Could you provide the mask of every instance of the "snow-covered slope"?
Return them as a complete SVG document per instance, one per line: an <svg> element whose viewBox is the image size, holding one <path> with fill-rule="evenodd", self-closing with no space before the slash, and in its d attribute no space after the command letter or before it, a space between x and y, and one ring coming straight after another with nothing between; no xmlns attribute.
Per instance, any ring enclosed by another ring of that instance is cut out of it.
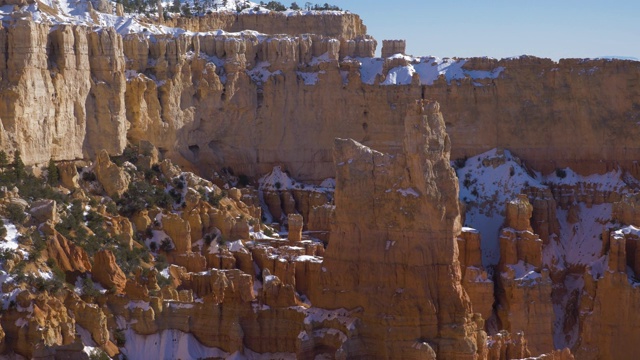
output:
<svg viewBox="0 0 640 360"><path fill-rule="evenodd" d="M405 66L398 66L391 69L381 83L381 85L411 85L414 74L417 74L421 85L432 85L440 76L444 76L448 83L469 78L473 80L488 79L495 79L504 71L504 67L498 67L490 71L480 70L470 70L462 68L468 60L446 58L442 59L435 57L415 57L397 54L388 59L398 58L402 58L409 63ZM383 67L385 59L379 58L356 58L361 64L361 78L363 83L370 84L374 84L378 75L383 75ZM474 85L481 86L481 84L474 81Z"/></svg>
<svg viewBox="0 0 640 360"><path fill-rule="evenodd" d="M506 202L514 198L526 188L531 187L545 188L546 186L530 174L508 150L500 150L494 149L466 160L465 165L457 169L460 191L460 198L467 206L465 225L479 230L481 235L481 243L484 265L496 264L500 256L498 238L500 229L504 222Z"/></svg>
<svg viewBox="0 0 640 360"><path fill-rule="evenodd" d="M483 263L487 265L496 264L499 259L499 249L498 236L505 219L506 202L514 198L528 188L546 189L552 187L564 186L598 192L616 192L622 194L629 192L628 181L622 171L616 170L600 175L581 176L568 168L559 170L546 175L530 171L524 168L519 160L507 150L498 150L494 149L466 160L464 164L458 163L459 167L456 171L459 179L460 198L466 205L466 214L465 225L479 230L482 238ZM560 226L560 233L543 250L544 264L560 268L573 265L583 266L595 261L599 255L601 244L600 234L608 226L612 215L612 203L588 204L576 202L571 211L577 214L578 221L571 224L569 210L560 208L556 209L557 218Z"/></svg>

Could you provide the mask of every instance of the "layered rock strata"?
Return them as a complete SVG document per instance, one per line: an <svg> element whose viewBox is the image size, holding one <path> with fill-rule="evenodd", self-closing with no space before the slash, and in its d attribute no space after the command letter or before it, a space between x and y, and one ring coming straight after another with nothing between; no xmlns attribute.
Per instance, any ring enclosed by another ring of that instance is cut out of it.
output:
<svg viewBox="0 0 640 360"><path fill-rule="evenodd" d="M382 358L429 358L434 351L441 358L473 359L476 353L476 326L471 319L471 304L461 285L455 238L460 231L460 219L457 196L457 180L449 162L450 144L437 103L417 102L406 119L403 152L395 155L382 154L352 140L336 139L334 152L337 171L335 200L336 208L335 223L323 263L322 288L311 293L310 300L319 307L360 309L362 347L353 349L352 356L374 356Z"/></svg>
<svg viewBox="0 0 640 360"><path fill-rule="evenodd" d="M412 58L374 59L375 41L359 30L348 36L326 34L260 37L250 32L239 34L202 33L175 37L145 34L121 35L107 29L94 32L87 27L62 25L54 28L18 17L1 30L0 41L11 50L0 61L2 72L2 98L3 148L10 150L18 148L27 164L92 156L103 147L112 155L121 152L126 141L149 140L175 160L193 162L202 169L231 167L238 173L254 176L268 172L274 165L284 165L297 179L319 181L335 173L331 155L333 137L350 137L384 152L398 152L403 135L403 120L408 108L416 99L436 99L442 104L453 146L453 158L468 156L496 147L509 148L534 168L546 172L568 165L583 174L609 169L618 164L636 173L633 163L640 153L633 140L639 133L633 121L640 113L633 105L639 91L633 85L640 75L636 62L616 60L563 60L559 62L529 57L502 60L474 59L446 62L449 66L460 67L463 75L426 78L417 77L406 85L392 85L387 73L420 68L424 63ZM495 75L483 80L469 77L473 70ZM401 43L389 42L387 48L392 52L401 50ZM349 122L336 122L337 114ZM608 89L600 92L584 90L595 88ZM570 142L562 134L573 133ZM521 124L513 119L528 119Z"/></svg>

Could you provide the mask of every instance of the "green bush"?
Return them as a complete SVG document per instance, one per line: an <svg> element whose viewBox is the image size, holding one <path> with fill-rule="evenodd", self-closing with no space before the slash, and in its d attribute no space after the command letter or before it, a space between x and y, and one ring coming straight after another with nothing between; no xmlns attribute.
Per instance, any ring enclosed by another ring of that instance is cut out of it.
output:
<svg viewBox="0 0 640 360"><path fill-rule="evenodd" d="M265 3L261 1L261 5L270 10L275 11L285 11L286 9L286 7L281 3L277 1L269 1L266 5Z"/></svg>
<svg viewBox="0 0 640 360"><path fill-rule="evenodd" d="M174 250L174 246L171 240L172 239L166 238L162 240L160 245L159 248L161 250L168 253Z"/></svg>
<svg viewBox="0 0 640 360"><path fill-rule="evenodd" d="M0 238L5 238L7 234L7 230L5 226L4 227L4 222L1 218L0 221Z"/></svg>
<svg viewBox="0 0 640 360"><path fill-rule="evenodd" d="M97 180L96 175L92 172L83 172L82 175L82 180L88 182L92 182Z"/></svg>
<svg viewBox="0 0 640 360"><path fill-rule="evenodd" d="M92 279L88 277L82 279L81 290L83 295L84 295L92 297L97 297L101 295L99 291L95 288L94 283Z"/></svg>
<svg viewBox="0 0 640 360"><path fill-rule="evenodd" d="M217 207L220 205L220 201L225 197L227 196L227 192L224 190L222 190L220 194L216 195L213 193L212 192L209 196L208 202L213 206Z"/></svg>
<svg viewBox="0 0 640 360"><path fill-rule="evenodd" d="M89 359L92 360L111 360L111 359L103 350L96 348L94 348L89 356Z"/></svg>
<svg viewBox="0 0 640 360"><path fill-rule="evenodd" d="M163 276L158 273L156 276L156 281L157 279L158 286L162 287L164 286L171 285L171 281L170 279Z"/></svg>
<svg viewBox="0 0 640 360"><path fill-rule="evenodd" d="M123 329L116 329L114 332L114 338L115 342L118 347L124 347L126 342L126 337Z"/></svg>
<svg viewBox="0 0 640 360"><path fill-rule="evenodd" d="M57 185L60 179L59 172L59 171L53 159L51 159L47 167L47 181L49 185L53 186Z"/></svg>
<svg viewBox="0 0 640 360"><path fill-rule="evenodd" d="M172 203L171 197L161 188L152 185L144 181L138 181L130 183L128 190L123 194L121 198L116 201L121 214L126 217L130 217L135 213L150 207L157 206L165 208Z"/></svg>
<svg viewBox="0 0 640 360"><path fill-rule="evenodd" d="M22 224L26 219L26 215L23 210L21 206L16 204L10 203L5 208L7 217L12 223L17 224Z"/></svg>

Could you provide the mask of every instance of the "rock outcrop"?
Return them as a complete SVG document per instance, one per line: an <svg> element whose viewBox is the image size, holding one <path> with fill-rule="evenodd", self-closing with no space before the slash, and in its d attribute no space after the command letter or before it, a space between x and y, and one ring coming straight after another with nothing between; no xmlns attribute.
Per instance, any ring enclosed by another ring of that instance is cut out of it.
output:
<svg viewBox="0 0 640 360"><path fill-rule="evenodd" d="M323 263L326 272L322 274L323 286L309 297L314 304L329 308L363 309L359 315L364 325L361 331L363 346L352 352L352 356L374 356L384 358L408 358L429 357L435 351L442 358L472 358L477 351L475 323L471 321L471 304L461 285L455 238L460 231L460 217L457 197L458 183L449 161L450 144L438 103L418 101L405 120L405 134L402 153L391 155L380 153L352 140L336 139L334 152L337 171L335 200L336 221Z"/></svg>
<svg viewBox="0 0 640 360"><path fill-rule="evenodd" d="M526 195L519 195L516 199L507 202L506 219L505 226L500 233L500 261L498 267L500 274L498 278L496 296L498 304L496 312L502 328L514 334L523 333L526 337L531 355L538 355L554 350L553 337L553 323L555 318L552 301L552 282L549 276L549 270L542 267L542 240L532 232L530 221L533 212L533 208Z"/></svg>
<svg viewBox="0 0 640 360"><path fill-rule="evenodd" d="M112 290L116 293L122 293L126 285L126 277L125 275L115 261L115 257L111 251L107 250L101 250L94 255L94 261L92 273L92 278L99 283L105 288L109 290Z"/></svg>
<svg viewBox="0 0 640 360"><path fill-rule="evenodd" d="M350 58L373 56L376 42L365 34L357 15L291 16L286 19L288 30L272 28L282 15L218 15L171 20L193 29L209 29L205 23L235 31L251 24L254 30L265 24L265 34L291 34L263 38L251 33L216 35L212 33L176 36L130 34L123 36L107 29L95 32L81 26L62 25L53 29L26 19L16 20L1 30L0 43L14 50L1 60L4 105L0 109L3 126L2 145L6 150L20 149L26 164L42 164L49 160L70 160L94 155L102 148L115 155L123 150L127 138L135 143L147 139L178 163L195 163L203 172L224 166L251 177L266 173L275 165L284 164L298 180L321 181L335 173L331 155L333 137L349 137L386 152L397 152L403 137L402 119L415 99L439 100L449 124L454 159L469 156L497 147L510 149L535 168L545 173L567 165L584 174L613 168L616 163L635 174L637 170L633 163L640 153L633 140L640 130L624 121L640 116L633 105L639 91L630 84L640 76L634 62L618 60L563 60L558 62L530 57L503 60L483 59L460 60L464 70L500 71L500 77L480 82L467 78L450 82L444 79L402 86L379 86L393 66L411 66L412 59L371 59L371 63L384 62L382 73L371 82L362 80L368 60L361 64ZM319 22L322 33L301 36L293 22ZM402 42L388 42L384 52L401 51ZM589 104L582 113L571 110L581 104ZM332 33L333 18L342 30ZM528 118L523 124L515 124L513 118ZM595 88L607 88L606 92L583 91ZM352 121L336 122L337 114ZM47 119L37 124L23 119ZM565 133L573 133L572 141L565 141ZM600 141L600 134L616 141ZM238 29L223 24L238 23ZM524 94L516 99L512 93ZM235 144L252 144L241 148Z"/></svg>
<svg viewBox="0 0 640 360"><path fill-rule="evenodd" d="M576 345L576 357L580 359L633 359L637 348L635 341L638 335L637 321L640 304L640 293L638 286L637 278L640 274L637 267L638 261L638 248L637 244L640 237L637 228L630 226L615 230L603 234L603 257L585 269L584 277L584 289L579 306L581 337ZM617 329L614 337L610 335L612 331L608 329Z"/></svg>
<svg viewBox="0 0 640 360"><path fill-rule="evenodd" d="M112 154L118 154L122 152L126 138L127 123L124 110L124 56L122 50L122 39L112 28L96 32L84 26L61 25L51 29L49 25L35 23L30 18L15 20L0 30L0 42L3 48L11 49L0 61L2 84L0 114L3 126L2 145L4 149L19 149L26 164L44 163L51 158L55 160L72 160L94 155L98 149L106 149Z"/></svg>
<svg viewBox="0 0 640 360"><path fill-rule="evenodd" d="M108 152L105 150L101 150L97 155L95 164L93 170L97 179L109 196L121 196L128 188L130 179L127 173L121 168L111 161Z"/></svg>
<svg viewBox="0 0 640 360"><path fill-rule="evenodd" d="M62 270L68 272L77 272L81 273L90 272L92 268L90 260L88 255L84 249L72 243L54 229L52 223L45 223L42 228L43 233L47 236L47 249L48 257L54 260L58 267Z"/></svg>
<svg viewBox="0 0 640 360"><path fill-rule="evenodd" d="M271 12L264 14L237 14L225 12L209 14L205 16L188 18L180 17L166 19L163 24L174 27L178 27L195 32L207 32L221 29L228 32L236 32L250 29L267 34L287 34L291 35L308 34L322 34L337 38L352 39L359 36L366 35L366 28L358 14L330 12L309 13L303 17L302 12L290 15L277 12Z"/></svg>

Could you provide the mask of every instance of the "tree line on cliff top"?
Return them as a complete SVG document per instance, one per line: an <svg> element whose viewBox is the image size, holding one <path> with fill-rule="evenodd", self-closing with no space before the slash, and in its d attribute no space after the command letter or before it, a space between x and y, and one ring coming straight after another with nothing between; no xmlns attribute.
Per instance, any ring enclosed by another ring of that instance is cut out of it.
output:
<svg viewBox="0 0 640 360"><path fill-rule="evenodd" d="M194 0L182 2L181 0L174 0L164 11L165 18L170 13L175 13L186 17L199 16L211 13L218 10L227 9L229 4L228 0L219 1L217 0ZM246 9L252 9L256 11L263 9L274 11L285 11L289 9L294 10L321 11L329 10L334 11L343 11L340 7L326 3L322 4L313 4L307 1L302 7L296 2L292 2L289 7L278 1L262 1L258 4L253 4L248 1L236 1L235 12L240 12ZM116 0L116 2L122 4L124 12L148 15L153 14L157 9L157 0Z"/></svg>

